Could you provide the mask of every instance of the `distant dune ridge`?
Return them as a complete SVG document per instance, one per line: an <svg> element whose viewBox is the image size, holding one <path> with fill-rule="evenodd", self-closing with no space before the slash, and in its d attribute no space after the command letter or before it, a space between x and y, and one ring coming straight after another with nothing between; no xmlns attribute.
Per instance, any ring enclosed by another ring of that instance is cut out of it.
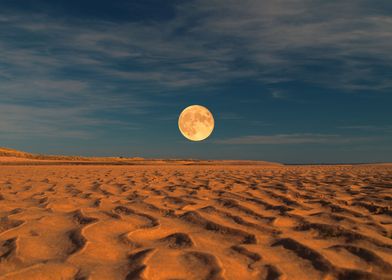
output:
<svg viewBox="0 0 392 280"><path fill-rule="evenodd" d="M54 155L34 154L16 150L8 148L2 147L0 147L0 157L11 157L27 159L36 160L57 160L76 161L80 161L78 160L85 161L106 160L110 161L123 159L120 157L90 157L74 156ZM128 159L137 160L143 160L143 158L130 158Z"/></svg>
<svg viewBox="0 0 392 280"><path fill-rule="evenodd" d="M185 164L190 165L194 164L199 165L213 165L217 164L222 165L270 165L281 166L282 164L273 162L263 161L241 160L208 160L186 159L146 159L139 157L133 157L129 158L125 157L92 157L74 156L52 155L34 154L7 148L0 147L0 164L15 164L20 165L24 164L31 165L73 164L80 164L84 165L95 164L131 165L180 164Z"/></svg>

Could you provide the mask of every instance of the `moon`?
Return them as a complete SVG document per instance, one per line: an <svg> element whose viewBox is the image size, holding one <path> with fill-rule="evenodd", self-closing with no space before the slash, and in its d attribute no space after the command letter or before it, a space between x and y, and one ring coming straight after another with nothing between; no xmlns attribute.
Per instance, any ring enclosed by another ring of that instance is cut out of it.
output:
<svg viewBox="0 0 392 280"><path fill-rule="evenodd" d="M206 107L199 105L191 105L183 110L179 116L178 123L179 129L183 136L188 139L192 141L201 141L209 137L212 132L214 128L214 119L212 114Z"/></svg>

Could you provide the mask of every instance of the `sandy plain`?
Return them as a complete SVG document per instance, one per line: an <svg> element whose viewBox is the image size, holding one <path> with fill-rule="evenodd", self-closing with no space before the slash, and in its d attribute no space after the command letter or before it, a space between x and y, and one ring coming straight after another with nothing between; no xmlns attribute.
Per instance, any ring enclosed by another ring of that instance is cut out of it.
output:
<svg viewBox="0 0 392 280"><path fill-rule="evenodd" d="M51 166L0 166L0 279L271 279L392 279L392 165L324 166L187 166L183 165L123 166Z"/></svg>

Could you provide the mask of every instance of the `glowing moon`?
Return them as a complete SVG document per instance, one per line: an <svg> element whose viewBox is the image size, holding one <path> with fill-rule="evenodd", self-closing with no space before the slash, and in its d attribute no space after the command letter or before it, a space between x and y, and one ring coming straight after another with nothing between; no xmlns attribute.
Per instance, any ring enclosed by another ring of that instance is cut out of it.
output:
<svg viewBox="0 0 392 280"><path fill-rule="evenodd" d="M193 105L188 107L183 110L179 117L178 122L179 129L183 136L190 140L195 141L200 141L206 139L212 132L214 128L214 119L210 111L206 108L202 106L198 105Z"/></svg>

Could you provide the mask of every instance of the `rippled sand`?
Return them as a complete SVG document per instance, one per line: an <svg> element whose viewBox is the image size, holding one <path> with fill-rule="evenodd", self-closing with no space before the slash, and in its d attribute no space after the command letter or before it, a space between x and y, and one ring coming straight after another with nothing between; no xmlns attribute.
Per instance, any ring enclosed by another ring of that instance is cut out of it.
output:
<svg viewBox="0 0 392 280"><path fill-rule="evenodd" d="M0 166L0 279L392 279L392 166L293 166L289 167L225 166L163 166Z"/></svg>

